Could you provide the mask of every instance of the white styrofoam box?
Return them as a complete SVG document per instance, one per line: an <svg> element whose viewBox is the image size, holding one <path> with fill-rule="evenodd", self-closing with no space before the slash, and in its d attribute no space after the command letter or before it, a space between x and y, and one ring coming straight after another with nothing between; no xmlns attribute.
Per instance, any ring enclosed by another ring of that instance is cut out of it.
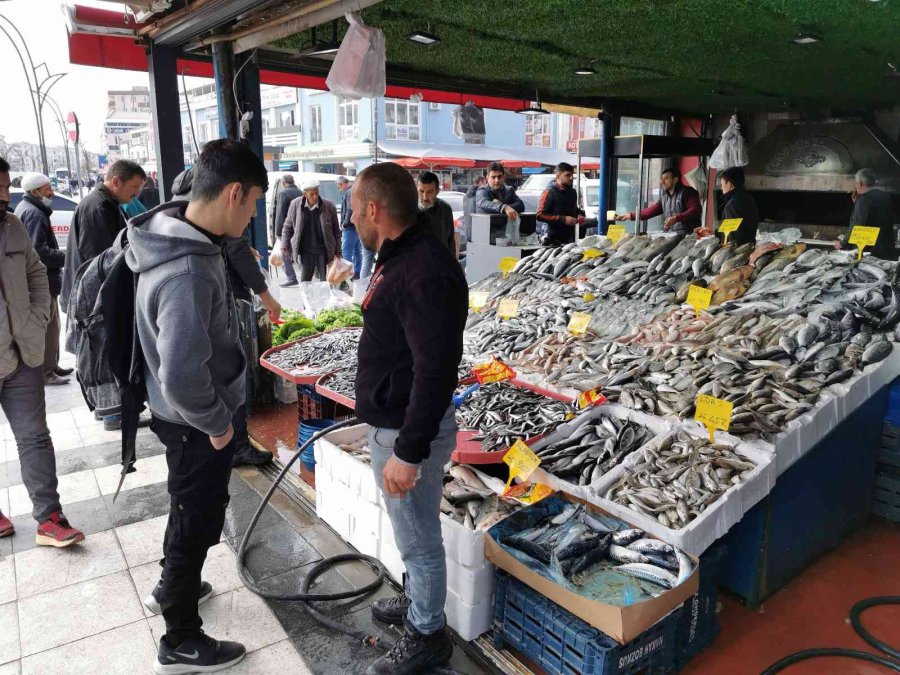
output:
<svg viewBox="0 0 900 675"><path fill-rule="evenodd" d="M383 525L382 522L388 518L387 513L373 505L362 501L357 495L357 500L350 505L348 509L354 518L355 526L379 537L381 537Z"/></svg>
<svg viewBox="0 0 900 675"><path fill-rule="evenodd" d="M495 567L487 561L481 568L473 568L464 566L455 561L448 558L446 562L447 570L447 588L452 591L463 601L470 605L474 605L493 594L494 586L494 577Z"/></svg>
<svg viewBox="0 0 900 675"><path fill-rule="evenodd" d="M368 483L372 482L372 473L370 465L340 449L339 445L353 443L363 436L368 436L369 425L362 424L338 430L328 434L316 442L314 452L318 470L319 464L323 464L326 470L332 474L337 482L342 483L358 495L364 482Z"/></svg>
<svg viewBox="0 0 900 675"><path fill-rule="evenodd" d="M360 523L353 514L350 514L350 532L349 543L361 553L375 557L379 556L379 549L380 537L378 533L369 531L369 525Z"/></svg>
<svg viewBox="0 0 900 675"><path fill-rule="evenodd" d="M464 640L469 641L473 640L491 628L493 617L494 604L493 593L489 596L484 597L481 602L474 604L465 603L456 593L448 589L445 610L448 625L456 631Z"/></svg>
<svg viewBox="0 0 900 675"><path fill-rule="evenodd" d="M656 537L693 555L699 555L741 519L744 513L766 496L774 486L776 475L776 465L772 454L751 445L739 442L732 437L717 431L716 442L733 445L736 452L748 458L757 464L745 481L732 487L695 519L682 529L674 530L663 526L656 519L606 499L604 493L632 466L641 461L641 449L631 454L617 467L605 475L589 492L588 500L612 514L642 529ZM672 434L682 430L697 437L707 436L706 429L694 423L683 425L672 430Z"/></svg>
<svg viewBox="0 0 900 675"><path fill-rule="evenodd" d="M470 529L442 513L441 518L441 523L445 553L448 561L454 561L466 567L480 568L487 563L484 553L485 532Z"/></svg>
<svg viewBox="0 0 900 675"><path fill-rule="evenodd" d="M338 535L345 540L349 539L351 532L351 516L344 508L339 498L334 494L327 490L322 490L317 484L316 501L316 508L317 516L327 524L333 528Z"/></svg>
<svg viewBox="0 0 900 675"><path fill-rule="evenodd" d="M279 402L286 404L296 403L298 400L297 385L286 380L280 377L276 377L274 387L274 395Z"/></svg>
<svg viewBox="0 0 900 675"><path fill-rule="evenodd" d="M900 345L895 343L891 354L879 363L868 366L865 370L870 373L869 388L870 395L873 395L889 384L900 375Z"/></svg>

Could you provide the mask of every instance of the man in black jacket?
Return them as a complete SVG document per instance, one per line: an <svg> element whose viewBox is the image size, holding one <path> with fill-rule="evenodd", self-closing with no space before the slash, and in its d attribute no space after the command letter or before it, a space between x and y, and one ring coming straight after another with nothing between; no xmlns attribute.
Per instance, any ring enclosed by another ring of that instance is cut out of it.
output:
<svg viewBox="0 0 900 675"><path fill-rule="evenodd" d="M895 220L891 195L876 186L878 178L872 169L862 168L855 175L857 197L854 205L847 234L834 243L836 248L848 247L847 241L854 226L859 225L879 228L879 233L875 245L868 250L873 256L887 260L897 259L895 238L893 226Z"/></svg>
<svg viewBox="0 0 900 675"><path fill-rule="evenodd" d="M73 215L67 246L61 293L63 308L68 306L69 297L77 272L81 265L107 250L112 244L119 231L125 228L126 221L120 206L128 203L140 193L147 175L137 163L125 160L118 160L109 167L104 181L80 202Z"/></svg>
<svg viewBox="0 0 900 675"><path fill-rule="evenodd" d="M38 173L29 173L22 178L21 185L26 194L16 208L15 213L26 227L33 246L47 270L51 299L50 318L46 333L44 367L44 385L64 385L70 381L65 376L71 374L72 369L60 369L59 360L60 317L58 299L62 284L62 270L65 260L65 253L60 250L51 224L52 204L53 191L49 177Z"/></svg>
<svg viewBox="0 0 900 675"><path fill-rule="evenodd" d="M384 495L397 545L407 573L406 594L372 604L376 619L406 625L404 634L392 649L368 668L368 675L420 673L450 660L453 648L445 627L444 607L447 587L445 554L441 537L440 504L444 468L455 448L457 426L452 401L462 349L462 337L467 315L468 291L460 265L418 218L416 186L410 174L394 163L368 166L357 178L352 192L353 218L363 244L378 252L378 265L363 302L364 326L358 349L359 363L356 382L356 415L373 428L368 438L375 480Z"/></svg>
<svg viewBox="0 0 900 675"><path fill-rule="evenodd" d="M453 211L449 204L438 198L440 190L440 184L437 175L432 172L424 172L419 176L417 184L421 214L426 220L433 235L452 252L457 259L459 258L459 237L456 233L453 222Z"/></svg>
<svg viewBox="0 0 900 675"><path fill-rule="evenodd" d="M301 197L302 193L295 183L293 175L287 174L282 177L283 188L278 197L275 213L275 238L281 238L283 231L283 227L291 201ZM286 287L297 285L298 281L293 267L290 248L288 248L285 255L283 251L283 265L287 280L279 285Z"/></svg>
<svg viewBox="0 0 900 675"><path fill-rule="evenodd" d="M484 214L505 214L509 220L515 220L525 209L524 202L516 195L515 188L505 185L505 168L498 162L493 162L488 169L487 184L478 189L476 193L476 212Z"/></svg>
<svg viewBox="0 0 900 675"><path fill-rule="evenodd" d="M729 242L737 246L747 243L755 243L759 221L759 211L754 199L748 194L744 188L745 177L743 167L730 167L719 172L717 177L720 182L723 194L721 220L736 218L743 219L738 229L729 235Z"/></svg>
<svg viewBox="0 0 900 675"><path fill-rule="evenodd" d="M546 228L542 242L546 245L559 245L574 242L576 227L586 224L584 211L579 208L577 192L573 187L574 175L574 167L568 163L562 162L555 167L556 180L542 193L537 210L537 220L545 224Z"/></svg>

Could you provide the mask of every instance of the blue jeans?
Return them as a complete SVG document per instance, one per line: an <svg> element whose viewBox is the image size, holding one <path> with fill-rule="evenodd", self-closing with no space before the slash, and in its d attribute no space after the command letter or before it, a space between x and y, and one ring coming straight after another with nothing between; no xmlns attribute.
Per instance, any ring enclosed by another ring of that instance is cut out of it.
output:
<svg viewBox="0 0 900 675"><path fill-rule="evenodd" d="M362 259L362 247L357 232L355 228L348 228L343 230L342 235L342 257L353 264L354 277L359 279Z"/></svg>
<svg viewBox="0 0 900 675"><path fill-rule="evenodd" d="M457 428L454 409L451 405L443 419L437 437L432 441L430 456L421 463L421 473L413 489L402 497L390 497L383 492L383 469L392 455L399 431L385 428L373 428L369 435L372 465L377 486L382 491L398 548L406 570L406 593L412 602L406 620L421 634L428 635L443 628L446 622L444 611L447 589L446 555L444 550L441 531L440 514L444 469L455 449Z"/></svg>
<svg viewBox="0 0 900 675"><path fill-rule="evenodd" d="M360 278L363 279L370 277L372 275L375 255L375 252L370 250L364 246L361 245L362 251L362 258Z"/></svg>

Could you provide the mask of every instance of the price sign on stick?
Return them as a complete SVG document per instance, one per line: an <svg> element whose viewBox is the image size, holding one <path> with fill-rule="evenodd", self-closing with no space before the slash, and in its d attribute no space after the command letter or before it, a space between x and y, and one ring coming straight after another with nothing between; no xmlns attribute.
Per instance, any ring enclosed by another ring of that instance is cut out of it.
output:
<svg viewBox="0 0 900 675"><path fill-rule="evenodd" d="M489 294L488 291L477 291L470 294L470 306L477 314L487 303Z"/></svg>
<svg viewBox="0 0 900 675"><path fill-rule="evenodd" d="M687 303L694 307L697 317L700 311L709 307L713 293L711 290L692 284L689 289L687 299Z"/></svg>
<svg viewBox="0 0 900 675"><path fill-rule="evenodd" d="M593 315L582 312L574 312L571 317L568 326L569 332L574 335L581 335L585 333Z"/></svg>
<svg viewBox="0 0 900 675"><path fill-rule="evenodd" d="M478 382L483 385L511 379L515 377L515 372L506 364L502 361L496 358L491 358L488 362L477 365L473 368L473 374Z"/></svg>
<svg viewBox="0 0 900 675"><path fill-rule="evenodd" d="M718 429L724 431L728 430L732 413L733 405L731 402L713 397L708 395L699 394L696 403L695 419L705 425L708 431L710 443L714 443L714 430Z"/></svg>
<svg viewBox="0 0 900 675"><path fill-rule="evenodd" d="M858 247L858 260L862 259L863 249L867 246L874 246L877 241L880 229L876 227L856 225L852 228L848 243Z"/></svg>
<svg viewBox="0 0 900 675"><path fill-rule="evenodd" d="M730 233L736 231L742 222L743 218L731 218L727 219L724 219L719 226L718 231L719 232L724 234L724 244L727 244Z"/></svg>
<svg viewBox="0 0 900 675"><path fill-rule="evenodd" d="M603 256L604 252L598 249L594 248L587 248L584 252L582 260L587 260Z"/></svg>
<svg viewBox="0 0 900 675"><path fill-rule="evenodd" d="M539 457L521 440L517 440L510 448L504 456L503 460L510 468L510 476L504 491L508 490L514 478L519 477L526 480L536 468L540 465L541 461Z"/></svg>
<svg viewBox="0 0 900 675"><path fill-rule="evenodd" d="M497 312L501 319L506 319L513 318L518 316L519 300L514 298L502 298L499 304L498 311Z"/></svg>
<svg viewBox="0 0 900 675"><path fill-rule="evenodd" d="M609 225L606 236L612 241L614 246L616 246L618 242L626 233L625 226L616 224L617 225Z"/></svg>
<svg viewBox="0 0 900 675"><path fill-rule="evenodd" d="M505 257L500 260L499 266L499 270L504 278L515 268L519 261L519 259L512 257Z"/></svg>
<svg viewBox="0 0 900 675"><path fill-rule="evenodd" d="M592 405L601 405L607 402L607 398L603 395L599 389L596 388L580 393L577 399L577 404L579 408L585 408Z"/></svg>

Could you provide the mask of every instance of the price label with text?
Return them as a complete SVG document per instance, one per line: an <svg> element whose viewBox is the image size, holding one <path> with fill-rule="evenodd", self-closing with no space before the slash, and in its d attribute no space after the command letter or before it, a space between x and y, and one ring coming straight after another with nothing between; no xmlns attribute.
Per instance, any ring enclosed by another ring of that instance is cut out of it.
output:
<svg viewBox="0 0 900 675"><path fill-rule="evenodd" d="M504 298L500 301L497 313L501 319L506 319L513 318L518 316L519 300L514 298Z"/></svg>
<svg viewBox="0 0 900 675"><path fill-rule="evenodd" d="M729 235L738 229L743 220L742 218L731 218L727 219L724 219L719 226L718 231L719 232L724 234L724 244L727 244Z"/></svg>
<svg viewBox="0 0 900 675"><path fill-rule="evenodd" d="M863 251L866 246L874 246L877 241L880 232L880 228L860 225L854 225L847 243L858 247L858 260L861 260Z"/></svg>
<svg viewBox="0 0 900 675"><path fill-rule="evenodd" d="M695 310L696 314L699 316L700 311L709 308L713 293L710 289L704 288L698 285L692 284L689 289L687 300L687 304L691 305Z"/></svg>
<svg viewBox="0 0 900 675"><path fill-rule="evenodd" d="M568 331L574 335L581 335L585 333L593 315L582 312L574 312L571 317L568 326Z"/></svg>
<svg viewBox="0 0 900 675"><path fill-rule="evenodd" d="M596 388L580 393L577 399L577 404L579 408L586 408L593 405L601 405L607 402L607 398L603 395L599 389Z"/></svg>
<svg viewBox="0 0 900 675"><path fill-rule="evenodd" d="M512 257L505 257L500 260L499 266L499 270L504 278L514 269L519 262L519 259Z"/></svg>
<svg viewBox="0 0 900 675"><path fill-rule="evenodd" d="M583 255L582 260L587 260L603 256L604 252L599 250L595 248L589 248L584 251Z"/></svg>
<svg viewBox="0 0 900 675"><path fill-rule="evenodd" d="M485 363L477 365L473 368L473 374L478 382L483 385L508 380L515 377L515 372L506 364L497 358L493 358Z"/></svg>
<svg viewBox="0 0 900 675"><path fill-rule="evenodd" d="M606 236L612 241L614 246L617 245L618 241L626 234L625 225L616 224L614 225L609 225Z"/></svg>
<svg viewBox="0 0 900 675"><path fill-rule="evenodd" d="M710 442L714 443L714 430L718 430L727 431L729 427L732 413L733 406L732 402L707 395L699 394L696 402L695 419L706 426L709 434Z"/></svg>
<svg viewBox="0 0 900 675"><path fill-rule="evenodd" d="M522 482L505 490L503 496L507 498L512 498L523 504L528 505L535 503L553 494L554 490L548 486L538 483Z"/></svg>
<svg viewBox="0 0 900 675"><path fill-rule="evenodd" d="M483 308L487 303L489 295L489 291L477 291L470 294L470 307L476 312Z"/></svg>
<svg viewBox="0 0 900 675"><path fill-rule="evenodd" d="M540 464L542 460L521 440L517 440L510 448L504 456L503 460L510 468L510 476L505 489L508 489L513 479L517 477L526 480Z"/></svg>

